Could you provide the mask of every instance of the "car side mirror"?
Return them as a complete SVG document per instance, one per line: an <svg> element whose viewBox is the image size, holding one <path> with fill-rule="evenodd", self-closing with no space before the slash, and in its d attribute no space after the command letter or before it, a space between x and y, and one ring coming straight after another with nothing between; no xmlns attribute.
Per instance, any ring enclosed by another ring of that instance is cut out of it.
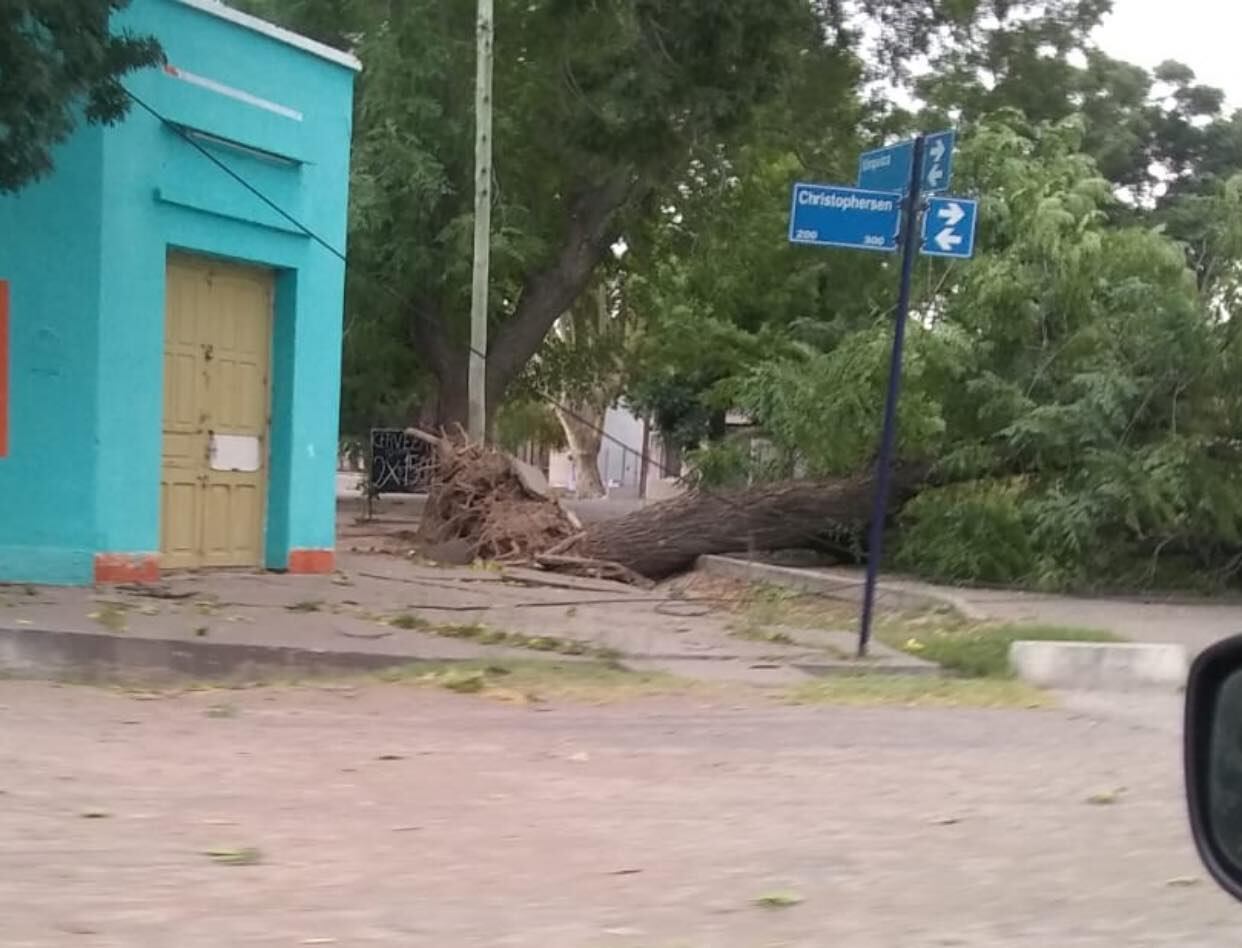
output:
<svg viewBox="0 0 1242 948"><path fill-rule="evenodd" d="M1242 901L1242 635L1215 644L1199 655L1190 671L1186 694L1184 738L1185 781L1192 833L1201 858L1213 878L1230 894Z"/></svg>

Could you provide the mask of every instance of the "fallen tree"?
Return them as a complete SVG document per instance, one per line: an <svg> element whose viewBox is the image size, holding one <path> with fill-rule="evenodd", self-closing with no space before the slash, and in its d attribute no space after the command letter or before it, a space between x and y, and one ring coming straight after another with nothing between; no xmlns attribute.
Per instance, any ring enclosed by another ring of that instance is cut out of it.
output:
<svg viewBox="0 0 1242 948"><path fill-rule="evenodd" d="M508 562L531 562L549 569L634 581L661 579L692 567L698 556L747 550L766 551L807 546L827 540L837 546L859 545L869 517L875 482L870 474L819 482L791 481L720 492L697 491L583 528L539 482L539 473L506 454L460 439L411 432L437 448L437 461L419 534L427 544L465 543L469 557ZM903 468L895 472L889 513L910 498L926 480L925 468Z"/></svg>
<svg viewBox="0 0 1242 948"><path fill-rule="evenodd" d="M827 541L836 546L849 546L859 542L868 522L874 488L873 477L867 475L826 482L791 481L756 486L724 492L697 491L650 506L623 517L591 525L582 536L578 552L590 558L617 562L647 578L658 579L691 568L698 556L751 550L766 551L811 546ZM906 477L895 489L893 500L900 504L911 495Z"/></svg>
<svg viewBox="0 0 1242 948"><path fill-rule="evenodd" d="M477 559L500 561L522 560L544 551L573 542L581 533L581 525L550 496L539 472L507 454L461 438L438 437L410 428L409 433L433 446L436 456L419 530L419 540L426 545L465 544L466 561Z"/></svg>

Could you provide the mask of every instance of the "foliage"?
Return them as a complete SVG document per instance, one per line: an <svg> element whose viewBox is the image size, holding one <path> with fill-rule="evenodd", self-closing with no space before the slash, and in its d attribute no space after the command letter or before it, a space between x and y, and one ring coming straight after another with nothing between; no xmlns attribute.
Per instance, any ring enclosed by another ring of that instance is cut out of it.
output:
<svg viewBox="0 0 1242 948"><path fill-rule="evenodd" d="M612 403L624 377L634 340L634 321L620 281L601 279L591 286L557 322L528 368L529 384L537 391L555 393L554 397L571 402L596 399L604 389L612 393L603 395L605 403Z"/></svg>
<svg viewBox="0 0 1242 948"><path fill-rule="evenodd" d="M883 254L845 254L791 246L786 238L789 185L796 180L851 181L860 150L883 139L953 123L963 131L954 191L982 196L978 254L971 262L920 261L906 344L899 446L902 458L932 462L937 485L910 504L895 527L895 555L905 568L942 579L1067 587L1233 579L1242 561L1242 357L1235 316L1242 301L1242 113L1227 114L1223 96L1173 61L1150 71L1103 55L1090 39L1110 0L823 0L706 4L689 0L619 0L615 3L499 0L490 400L506 389L515 405L501 427L538 425L537 401L620 393L676 449L691 452L704 484L851 473L872 462L888 370L896 260ZM366 63L357 104L345 397L347 418L395 417L424 409L443 419L461 402L470 265L472 159L473 3L468 0L252 0L329 42L351 45ZM593 287L607 295L601 332L549 331L574 324ZM743 409L759 422L758 440L726 436L725 413ZM914 95L910 111L883 100L894 82ZM929 65L914 78L906 67L919 56Z"/></svg>
<svg viewBox="0 0 1242 948"><path fill-rule="evenodd" d="M1096 629L1055 626L1012 624L997 625L968 623L951 620L936 621L934 617L910 634L912 622L881 624L878 635L890 645L938 664L949 671L970 678L1008 678L1013 676L1009 661L1010 646L1017 641L1115 641L1116 637L1109 632Z"/></svg>
<svg viewBox="0 0 1242 948"><path fill-rule="evenodd" d="M777 444L796 451L811 476L828 476L857 470L870 456L878 440L880 417L877 407L882 404L887 383L891 333L883 323L852 332L828 352L805 353L799 357L761 362L744 376L735 390L739 403L761 420ZM946 425L940 402L941 393L954 383L968 349L965 338L949 329L933 333L916 326L910 326L899 418L906 457L934 457L945 443Z"/></svg>
<svg viewBox="0 0 1242 948"><path fill-rule="evenodd" d="M1000 18L932 51L933 66L914 83L914 91L924 106L922 122L938 123L953 120L970 124L1002 109L1014 109L1033 122L1057 123L1076 116L1084 128L1083 151L1094 159L1103 176L1134 198L1154 202L1167 187L1170 177L1177 183L1172 190L1195 189L1205 180L1222 175L1222 166L1238 170L1242 153L1225 145L1229 138L1237 145L1237 120L1223 115L1223 92L1196 82L1193 70L1169 60L1152 71L1109 57L1093 45L1091 32L1112 5L1112 0L1066 0L1047 4L1041 16Z"/></svg>
<svg viewBox="0 0 1242 948"><path fill-rule="evenodd" d="M778 94L800 50L815 42L814 19L800 0L751 0L705 5L695 0L633 0L604 4L564 0L501 0L496 4L495 161L488 379L489 401L495 405L541 347L547 332L583 291L623 230L658 211L658 194L674 184L692 151L725 140L748 122L754 107ZM370 346L376 340L408 349L430 384L423 390L440 421L463 414L473 211L473 110L475 4L470 0L417 0L395 5L360 0L261 0L259 7L290 24L328 32L331 6L364 65L355 124L351 233L350 346ZM354 334L354 325L371 320L386 327L374 335ZM411 376L407 392L421 387Z"/></svg>
<svg viewBox="0 0 1242 948"><path fill-rule="evenodd" d="M1016 582L1048 587L1157 582L1164 564L1233 573L1242 536L1242 487L1234 450L1242 392L1235 369L1239 353L1231 322L1220 319L1222 295L1206 299L1180 245L1155 228L1115 221L1113 189L1084 152L1081 120L1034 124L1010 109L977 126L958 157L962 184L984 195L978 257L965 266L923 265L922 295L909 327L900 418L900 451L903 458L934 460L943 488L925 493L905 510L896 549L903 566L940 579ZM845 474L869 462L877 437L891 334L886 321L852 330L829 347L762 360L736 375L732 392L782 450L796 453L813 475ZM1234 190L1226 185L1200 209L1224 260L1230 260Z"/></svg>
<svg viewBox="0 0 1242 948"><path fill-rule="evenodd" d="M1035 570L1036 554L1031 541L1031 519L1020 503L1020 488L1011 482L985 480L979 483L956 485L925 491L911 501L903 512L907 527L902 533L896 561L898 567L943 582L974 581L1006 585L1023 580Z"/></svg>
<svg viewBox="0 0 1242 948"><path fill-rule="evenodd" d="M565 447L565 435L553 411L545 401L521 397L507 400L497 412L495 423L495 440L500 447L509 452L517 452L525 445L530 444L558 451Z"/></svg>
<svg viewBox="0 0 1242 948"><path fill-rule="evenodd" d="M128 4L126 0L9 0L0 5L0 194L13 191L48 174L53 168L52 149L69 136L81 118L92 124L112 124L125 115L129 102L120 80L129 72L161 62L164 56L155 38L123 32L116 36L109 31L110 17Z"/></svg>
<svg viewBox="0 0 1242 948"><path fill-rule="evenodd" d="M690 485L709 488L740 487L757 482L787 479L795 474L795 456L777 447L764 437L745 432L730 434L688 452L689 471L685 479Z"/></svg>

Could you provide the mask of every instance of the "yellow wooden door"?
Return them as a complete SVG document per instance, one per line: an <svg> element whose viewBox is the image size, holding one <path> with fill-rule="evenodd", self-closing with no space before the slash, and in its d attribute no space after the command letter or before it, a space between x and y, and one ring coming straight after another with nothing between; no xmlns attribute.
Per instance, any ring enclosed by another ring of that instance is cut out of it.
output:
<svg viewBox="0 0 1242 948"><path fill-rule="evenodd" d="M164 568L261 565L267 465L270 348L273 306L273 279L270 271L180 254L169 256L167 271L163 451L161 494L161 557Z"/></svg>

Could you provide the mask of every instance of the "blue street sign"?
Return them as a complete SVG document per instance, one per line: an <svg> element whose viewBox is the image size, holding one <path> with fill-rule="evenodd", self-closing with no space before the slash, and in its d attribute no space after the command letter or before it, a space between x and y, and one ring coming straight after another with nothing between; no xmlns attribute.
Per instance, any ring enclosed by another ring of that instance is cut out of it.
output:
<svg viewBox="0 0 1242 948"><path fill-rule="evenodd" d="M799 183L794 185L790 218L789 240L794 243L821 246L831 246L882 251L896 250L901 214L901 199L898 194L845 187Z"/></svg>
<svg viewBox="0 0 1242 948"><path fill-rule="evenodd" d="M857 186L865 189L905 193L909 187L913 159L914 141L905 141L892 145L865 152L860 156Z"/></svg>
<svg viewBox="0 0 1242 948"><path fill-rule="evenodd" d="M956 135L954 129L927 136L921 172L923 191L928 192L944 191L948 188L951 178Z"/></svg>
<svg viewBox="0 0 1242 948"><path fill-rule="evenodd" d="M976 200L951 197L931 197L924 215L920 249L923 255L967 259L973 255L978 205Z"/></svg>

